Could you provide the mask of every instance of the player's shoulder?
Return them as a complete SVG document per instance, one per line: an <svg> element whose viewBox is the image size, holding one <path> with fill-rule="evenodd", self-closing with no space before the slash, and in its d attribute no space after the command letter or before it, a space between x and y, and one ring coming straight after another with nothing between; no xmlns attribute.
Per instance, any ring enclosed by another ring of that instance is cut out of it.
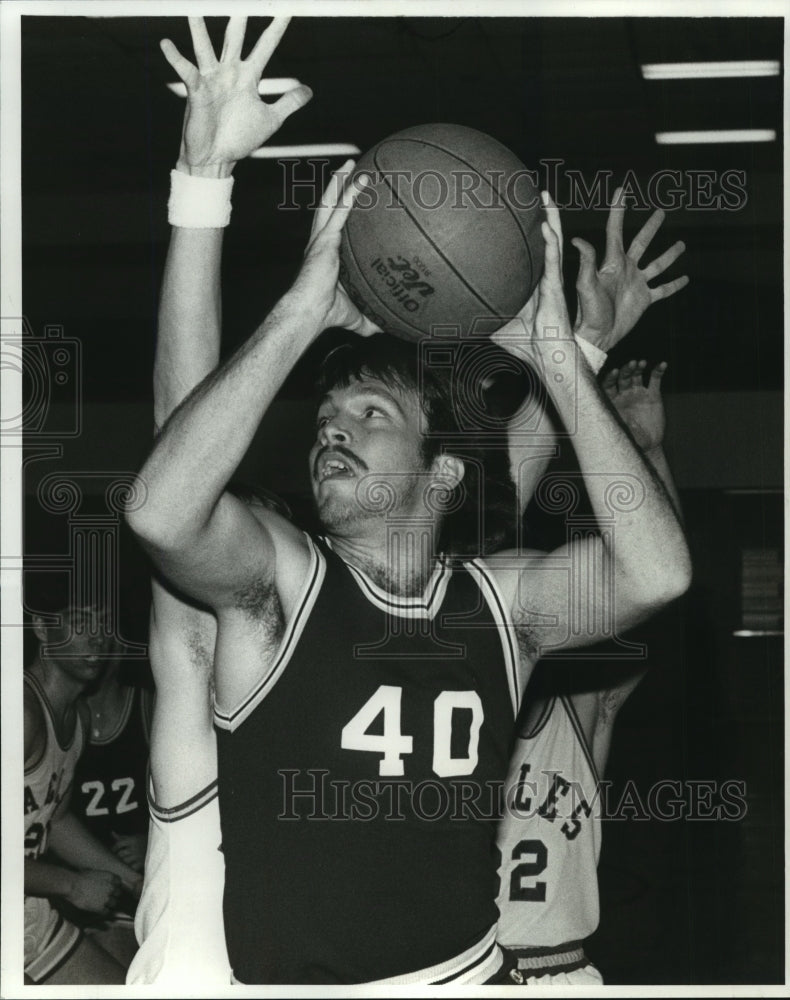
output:
<svg viewBox="0 0 790 1000"><path fill-rule="evenodd" d="M505 597L511 604L523 580L523 573L533 571L537 572L540 565L547 556L547 552L536 549L505 549L476 560L495 581Z"/></svg>
<svg viewBox="0 0 790 1000"><path fill-rule="evenodd" d="M47 734L45 711L40 699L31 684L24 684L23 703L24 747L25 769L29 770L39 763L46 752Z"/></svg>

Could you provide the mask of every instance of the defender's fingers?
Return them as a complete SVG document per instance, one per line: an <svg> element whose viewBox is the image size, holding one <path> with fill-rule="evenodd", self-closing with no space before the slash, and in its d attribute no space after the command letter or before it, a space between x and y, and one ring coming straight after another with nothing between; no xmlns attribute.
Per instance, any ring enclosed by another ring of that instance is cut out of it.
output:
<svg viewBox="0 0 790 1000"><path fill-rule="evenodd" d="M234 16L229 18L224 37L222 50L220 58L221 61L240 59L246 28L247 16Z"/></svg>
<svg viewBox="0 0 790 1000"><path fill-rule="evenodd" d="M617 395L617 381L619 373L619 369L615 368L609 371L604 377L601 383L601 387L611 400Z"/></svg>
<svg viewBox="0 0 790 1000"><path fill-rule="evenodd" d="M642 227L632 241L627 252L627 256L636 262L640 260L653 238L664 221L665 215L663 210L657 208Z"/></svg>
<svg viewBox="0 0 790 1000"><path fill-rule="evenodd" d="M215 53L203 17L189 17L188 21L198 68L201 73L211 70L217 63Z"/></svg>
<svg viewBox="0 0 790 1000"><path fill-rule="evenodd" d="M247 60L260 74L267 64L271 56L277 47L290 22L290 17L274 17L269 25L263 32L254 47Z"/></svg>
<svg viewBox="0 0 790 1000"><path fill-rule="evenodd" d="M689 277L685 275L657 287L649 289L652 303L671 296L684 287L689 283Z"/></svg>
<svg viewBox="0 0 790 1000"><path fill-rule="evenodd" d="M596 253L592 245L580 238L573 238L571 241L572 245L578 250L580 258L579 263L579 268L576 285L577 290L588 287L593 281L597 268Z"/></svg>
<svg viewBox="0 0 790 1000"><path fill-rule="evenodd" d="M307 104L313 98L313 92L307 85L301 85L300 86L286 93L273 104L270 106L270 110L276 117L277 121L281 124L292 114L297 110Z"/></svg>
<svg viewBox="0 0 790 1000"><path fill-rule="evenodd" d="M681 241L677 241L674 245L645 267L642 271L643 276L647 282L661 274L679 258L686 249L685 244Z"/></svg>
<svg viewBox="0 0 790 1000"><path fill-rule="evenodd" d="M619 185L614 193L606 225L606 238L605 263L613 259L617 259L623 251L623 222L625 207L622 196L623 188Z"/></svg>
<svg viewBox="0 0 790 1000"><path fill-rule="evenodd" d="M169 39L164 39L160 41L160 48L167 61L183 82L189 87L194 86L199 78L199 73L196 67L186 58L181 54L173 42Z"/></svg>
<svg viewBox="0 0 790 1000"><path fill-rule="evenodd" d="M634 375L635 384L639 385L640 387L644 387L644 377L647 366L647 360L640 360L637 365Z"/></svg>
<svg viewBox="0 0 790 1000"><path fill-rule="evenodd" d="M635 369L637 364L635 360L631 360L621 368L618 378L618 388L619 392L623 392L631 387Z"/></svg>
<svg viewBox="0 0 790 1000"><path fill-rule="evenodd" d="M655 366L651 372L648 383L648 390L651 395L658 396L660 393L661 380L668 367L668 362L662 362Z"/></svg>

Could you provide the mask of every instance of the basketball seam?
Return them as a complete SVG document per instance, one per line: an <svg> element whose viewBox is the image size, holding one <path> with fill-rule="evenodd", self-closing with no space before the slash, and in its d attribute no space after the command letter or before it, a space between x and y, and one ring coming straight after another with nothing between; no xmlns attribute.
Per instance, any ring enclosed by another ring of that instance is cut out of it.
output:
<svg viewBox="0 0 790 1000"><path fill-rule="evenodd" d="M425 139L420 140L405 138L398 141L405 142L414 142L434 149L457 160L468 167L483 178L485 182L494 193L500 194L475 165L453 152L435 143ZM531 275L534 276L535 264L526 233L517 215L503 198L503 204L511 216L514 222L524 238L524 243L529 260ZM421 228L414 217L405 206L402 206L417 227L435 248L447 265L452 266L426 233ZM459 273L459 276L463 282L482 303L495 312L498 318L502 318L498 311L489 306L478 292L473 289ZM379 170L378 149L374 158L376 166ZM388 187L392 190L384 175L382 174L384 180ZM453 273L458 273L453 265Z"/></svg>
<svg viewBox="0 0 790 1000"><path fill-rule="evenodd" d="M468 290L481 304L485 308L494 314L498 319L502 318L499 311L487 302L477 290L472 287L463 275L458 272L454 264L447 258L434 241L423 228L408 207L401 202L392 186L382 172L383 181L391 191L396 200L412 222L417 230L434 249L437 254L441 259L451 270ZM374 161L376 168L380 169L376 154ZM439 149L442 147L433 147Z"/></svg>

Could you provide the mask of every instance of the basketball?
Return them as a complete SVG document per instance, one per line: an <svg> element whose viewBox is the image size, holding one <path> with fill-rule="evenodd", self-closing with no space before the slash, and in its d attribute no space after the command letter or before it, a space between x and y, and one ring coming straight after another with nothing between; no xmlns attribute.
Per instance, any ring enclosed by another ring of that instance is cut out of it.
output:
<svg viewBox="0 0 790 1000"><path fill-rule="evenodd" d="M381 141L359 159L353 175L368 174L368 185L360 192L343 230L340 254L340 282L359 309L384 330L415 341L428 336L461 337L492 334L523 307L540 279L543 266L542 210L537 186L524 164L505 146L479 130L451 124L428 124L406 129Z"/></svg>

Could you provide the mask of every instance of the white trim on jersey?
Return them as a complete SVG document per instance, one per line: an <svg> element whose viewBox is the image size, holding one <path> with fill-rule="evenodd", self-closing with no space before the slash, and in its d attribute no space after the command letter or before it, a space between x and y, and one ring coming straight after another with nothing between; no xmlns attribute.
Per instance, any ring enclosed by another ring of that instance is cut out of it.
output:
<svg viewBox="0 0 790 1000"><path fill-rule="evenodd" d="M453 570L444 559L439 559L436 564L422 594L417 597L402 596L391 593L378 586L364 571L344 561L364 596L375 606L390 615L408 619L433 620L442 605ZM323 540L333 552L334 548L330 540L324 536Z"/></svg>
<svg viewBox="0 0 790 1000"><path fill-rule="evenodd" d="M325 559L309 536L305 534L311 553L310 564L303 589L299 597L294 614L285 631L276 656L264 675L234 710L226 711L220 708L215 700L214 709L214 721L218 727L232 732L244 722L271 690L288 664L312 610L323 583L326 569Z"/></svg>
<svg viewBox="0 0 790 1000"><path fill-rule="evenodd" d="M502 952L496 942L496 924L486 934L481 940L461 954L442 963L406 974L385 979L373 981L370 985L407 985L411 984L434 985L464 984L477 985L484 983L501 969L503 958Z"/></svg>
<svg viewBox="0 0 790 1000"><path fill-rule="evenodd" d="M520 660L516 639L515 627L508 611L507 606L499 586L482 561L475 559L463 565L473 577L477 574L479 588L486 600L498 630L502 646L509 688L515 717L518 713L523 693L521 681Z"/></svg>

